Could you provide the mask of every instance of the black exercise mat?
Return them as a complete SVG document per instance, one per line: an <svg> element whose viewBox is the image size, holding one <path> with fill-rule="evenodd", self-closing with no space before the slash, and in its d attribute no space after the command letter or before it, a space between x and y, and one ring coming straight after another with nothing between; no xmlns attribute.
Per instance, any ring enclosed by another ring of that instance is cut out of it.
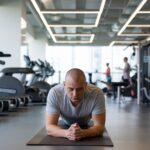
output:
<svg viewBox="0 0 150 150"><path fill-rule="evenodd" d="M27 145L38 146L36 145L43 146L49 146L47 145L56 146L113 146L113 144L110 137L109 136L106 130L105 131L103 135L103 136L94 137L81 140L82 141L71 141L65 138L58 138L50 136L47 135L45 128L41 129L27 144Z"/></svg>

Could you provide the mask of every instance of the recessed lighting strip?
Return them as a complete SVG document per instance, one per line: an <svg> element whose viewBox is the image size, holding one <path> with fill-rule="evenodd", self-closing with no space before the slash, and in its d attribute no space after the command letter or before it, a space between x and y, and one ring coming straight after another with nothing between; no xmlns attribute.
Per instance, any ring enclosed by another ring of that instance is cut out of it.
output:
<svg viewBox="0 0 150 150"><path fill-rule="evenodd" d="M148 0L143 0L136 9L133 13L129 18L127 21L118 33L119 37L121 34L124 35L122 33L133 19L140 10L144 5L147 1Z"/></svg>
<svg viewBox="0 0 150 150"><path fill-rule="evenodd" d="M83 24L85 25L81 24L68 25L70 24L63 25L65 24L62 25L58 24L60 25L56 24L52 25L50 23L49 27L92 27L90 28L96 27L98 26L101 16L102 12L103 12L106 1L107 0L102 0L99 10L100 11L50 11L49 12L50 13L51 13L55 14L55 13L56 12L56 14L68 14L70 13L75 14L84 14L88 13L89 14L93 14L97 13L97 15L95 23L93 25L89 24ZM46 12L41 11L43 12L41 13L48 13L48 12L48 11Z"/></svg>
<svg viewBox="0 0 150 150"><path fill-rule="evenodd" d="M150 14L150 11L139 11L138 14Z"/></svg>
<svg viewBox="0 0 150 150"><path fill-rule="evenodd" d="M70 41L66 40L68 41L56 41L56 43L59 43L66 44L64 43L69 44L75 44L79 43L82 44L91 43L91 41Z"/></svg>
<svg viewBox="0 0 150 150"><path fill-rule="evenodd" d="M50 29L45 18L41 12L40 9L37 4L35 0L31 0L31 1L33 5L40 17L43 22L43 23L45 26L47 30L51 36L54 42L56 42L56 40L52 32L51 27Z"/></svg>
<svg viewBox="0 0 150 150"><path fill-rule="evenodd" d="M59 37L70 36L75 36L86 37L90 37L90 40L86 41L61 41L63 40L59 41L56 39L56 43L70 43L68 44L73 43L92 43L94 39L95 35L93 34L54 34L55 37Z"/></svg>
<svg viewBox="0 0 150 150"><path fill-rule="evenodd" d="M113 46L115 43L122 44L127 44L131 43L138 44L140 42L138 41L112 41L109 46Z"/></svg>
<svg viewBox="0 0 150 150"><path fill-rule="evenodd" d="M146 28L150 27L150 25L142 24L143 25L137 24L131 24L126 27L135 27Z"/></svg>
<svg viewBox="0 0 150 150"><path fill-rule="evenodd" d="M93 35L95 34L54 34L55 38L57 35L57 37L70 36L78 36L83 37L81 36L88 37Z"/></svg>
<svg viewBox="0 0 150 150"><path fill-rule="evenodd" d="M132 34L128 33L126 34L122 34L118 36L150 36L150 33L146 34Z"/></svg>
<svg viewBox="0 0 150 150"><path fill-rule="evenodd" d="M92 43L95 37L95 34L92 34L90 39L90 43Z"/></svg>
<svg viewBox="0 0 150 150"><path fill-rule="evenodd" d="M67 11L41 11L42 14L96 14L100 11L90 11L92 10L84 11L69 11L65 10Z"/></svg>
<svg viewBox="0 0 150 150"><path fill-rule="evenodd" d="M95 26L93 25L85 25L81 24L83 25L79 24L70 25L68 24L64 25L58 24L60 25L56 24L52 25L52 24L48 26L50 27L56 28L61 27L71 27L69 28L73 27L78 28L76 27L89 28L93 28Z"/></svg>
<svg viewBox="0 0 150 150"><path fill-rule="evenodd" d="M85 36L83 37L91 36L89 41L69 41L72 43L88 43L86 42L90 43L93 42L95 35L93 34L71 34L73 35L69 34L70 35L66 34L53 34L53 33L50 27L65 27L63 26L68 27L86 27L84 28L91 27L97 27L100 20L101 15L103 11L106 1L107 0L102 0L99 10L100 11L40 11L40 9L37 3L36 4L36 0L29 0L31 1L33 5L40 17L47 30L55 43L61 42L61 41L57 41L55 37L58 36ZM75 25L48 25L48 24L44 16L44 14L63 14L61 13L66 14L70 14L68 13L73 14L97 14L96 20L94 25L77 25L79 24ZM62 41L62 44L64 42L68 42L66 41Z"/></svg>
<svg viewBox="0 0 150 150"><path fill-rule="evenodd" d="M93 26L97 27L99 23L102 13L103 12L106 1L107 0L102 0L99 10L95 23L95 25Z"/></svg>

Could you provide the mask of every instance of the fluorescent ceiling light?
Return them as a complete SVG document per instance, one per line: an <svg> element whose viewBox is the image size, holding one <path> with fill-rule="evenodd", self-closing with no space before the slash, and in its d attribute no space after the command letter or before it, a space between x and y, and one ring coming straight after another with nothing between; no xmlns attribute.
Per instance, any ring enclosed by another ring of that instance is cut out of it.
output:
<svg viewBox="0 0 150 150"><path fill-rule="evenodd" d="M31 0L31 1L33 5L40 17L47 30L55 43L61 42L61 41L58 41L57 41L55 37L58 36L91 36L90 40L88 41L70 41L71 43L76 42L80 43L84 42L83 43L87 42L89 43L93 42L95 35L91 34L90 35L86 34L78 35L67 35L63 34L65 35L60 35L56 34L54 35L50 27L86 27L84 28L89 27L97 27L102 13L106 2L106 0L102 0L99 10L100 11L90 11L92 10L88 11L54 11L56 10L52 11L41 11L37 3L36 4L36 0ZM73 14L97 14L96 20L94 25L82 25L84 24L80 25L48 25L48 23L44 16L44 14L70 14L68 13ZM63 43L67 41L62 41L62 42Z"/></svg>
<svg viewBox="0 0 150 150"><path fill-rule="evenodd" d="M102 13L106 2L106 0L102 0L101 3L97 17L96 21L94 26L97 27L99 23L101 16Z"/></svg>
<svg viewBox="0 0 150 150"><path fill-rule="evenodd" d="M83 37L81 36L85 37L88 37L93 35L95 34L54 34L55 38L57 35L57 37L70 36L78 36Z"/></svg>
<svg viewBox="0 0 150 150"><path fill-rule="evenodd" d="M66 24L61 25L59 24L60 25L56 24L52 25L50 23L49 27L92 27L90 28L95 27L97 27L99 23L101 16L102 13L106 2L106 0L102 0L99 10L100 11L90 11L92 10L88 11L42 11L43 14L88 14L86 13L91 14L97 14L96 20L94 24L93 25L89 24L76 24L72 25L68 24L64 25Z"/></svg>
<svg viewBox="0 0 150 150"><path fill-rule="evenodd" d="M133 13L129 18L127 21L118 33L119 37L121 35L126 35L124 36L128 35L126 34L127 35L123 34L122 33L133 19L140 10L144 5L147 1L148 0L142 0L142 1Z"/></svg>
<svg viewBox="0 0 150 150"><path fill-rule="evenodd" d="M51 29L51 27L50 29L45 18L41 12L39 7L37 3L36 4L36 0L31 0L31 1L33 5L40 17L43 22L43 23L45 26L47 30L55 43L56 41L56 40Z"/></svg>
<svg viewBox="0 0 150 150"><path fill-rule="evenodd" d="M122 34L118 36L150 36L150 33L146 34L130 34L126 33L128 34Z"/></svg>
<svg viewBox="0 0 150 150"><path fill-rule="evenodd" d="M126 27L135 27L146 28L150 27L150 25L142 24L143 25L137 24L131 24Z"/></svg>
<svg viewBox="0 0 150 150"><path fill-rule="evenodd" d="M24 18L22 16L21 19L21 29L25 29L27 26L27 24Z"/></svg>
<svg viewBox="0 0 150 150"><path fill-rule="evenodd" d="M84 40L80 41L82 40L78 41L74 41L62 40L60 41L56 40L56 43L69 43L67 44L76 43L81 43L79 44L84 43L92 43L94 39L95 35L93 34L55 34L53 35L58 37L61 36L61 37L64 36L74 36L87 37L89 36L90 38L90 40Z"/></svg>
<svg viewBox="0 0 150 150"><path fill-rule="evenodd" d="M94 39L95 35L96 34L92 34L90 39L90 43L92 43Z"/></svg>
<svg viewBox="0 0 150 150"><path fill-rule="evenodd" d="M75 44L79 43L82 44L91 43L91 41L70 41L66 40L68 41L56 41L56 43L59 43L66 44L64 43L69 44Z"/></svg>
<svg viewBox="0 0 150 150"><path fill-rule="evenodd" d="M96 14L100 11L90 11L92 10L84 11L66 11L68 10L64 11L58 11L52 10L54 11L41 11L41 13L46 14Z"/></svg>
<svg viewBox="0 0 150 150"><path fill-rule="evenodd" d="M145 40L150 41L150 37L149 37Z"/></svg>
<svg viewBox="0 0 150 150"><path fill-rule="evenodd" d="M75 28L79 27L88 28L93 28L95 26L93 25L82 25L84 24L80 25L82 24L74 25L65 24L67 25L58 25L54 24L56 25L49 25L49 27L55 27L53 28L58 27L77 27Z"/></svg>
<svg viewBox="0 0 150 150"><path fill-rule="evenodd" d="M138 14L149 14L150 12L150 11L139 11Z"/></svg>
<svg viewBox="0 0 150 150"><path fill-rule="evenodd" d="M118 44L131 44L129 43L137 44L140 42L138 41L112 41L109 46L112 46L117 43Z"/></svg>

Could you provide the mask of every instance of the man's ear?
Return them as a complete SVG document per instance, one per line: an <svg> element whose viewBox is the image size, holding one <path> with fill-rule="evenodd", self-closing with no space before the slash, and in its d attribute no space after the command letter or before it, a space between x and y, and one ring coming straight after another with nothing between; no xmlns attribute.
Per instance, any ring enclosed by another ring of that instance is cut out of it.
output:
<svg viewBox="0 0 150 150"><path fill-rule="evenodd" d="M85 82L85 87L84 85L85 89L87 85L87 82Z"/></svg>

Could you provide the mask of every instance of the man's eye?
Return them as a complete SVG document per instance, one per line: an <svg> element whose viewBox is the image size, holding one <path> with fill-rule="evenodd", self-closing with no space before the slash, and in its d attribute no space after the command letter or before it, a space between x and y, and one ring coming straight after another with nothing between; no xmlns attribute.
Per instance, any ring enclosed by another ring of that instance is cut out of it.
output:
<svg viewBox="0 0 150 150"><path fill-rule="evenodd" d="M68 89L68 91L73 91L73 89Z"/></svg>
<svg viewBox="0 0 150 150"><path fill-rule="evenodd" d="M79 91L79 92L85 90L83 88L80 88L76 90Z"/></svg>

